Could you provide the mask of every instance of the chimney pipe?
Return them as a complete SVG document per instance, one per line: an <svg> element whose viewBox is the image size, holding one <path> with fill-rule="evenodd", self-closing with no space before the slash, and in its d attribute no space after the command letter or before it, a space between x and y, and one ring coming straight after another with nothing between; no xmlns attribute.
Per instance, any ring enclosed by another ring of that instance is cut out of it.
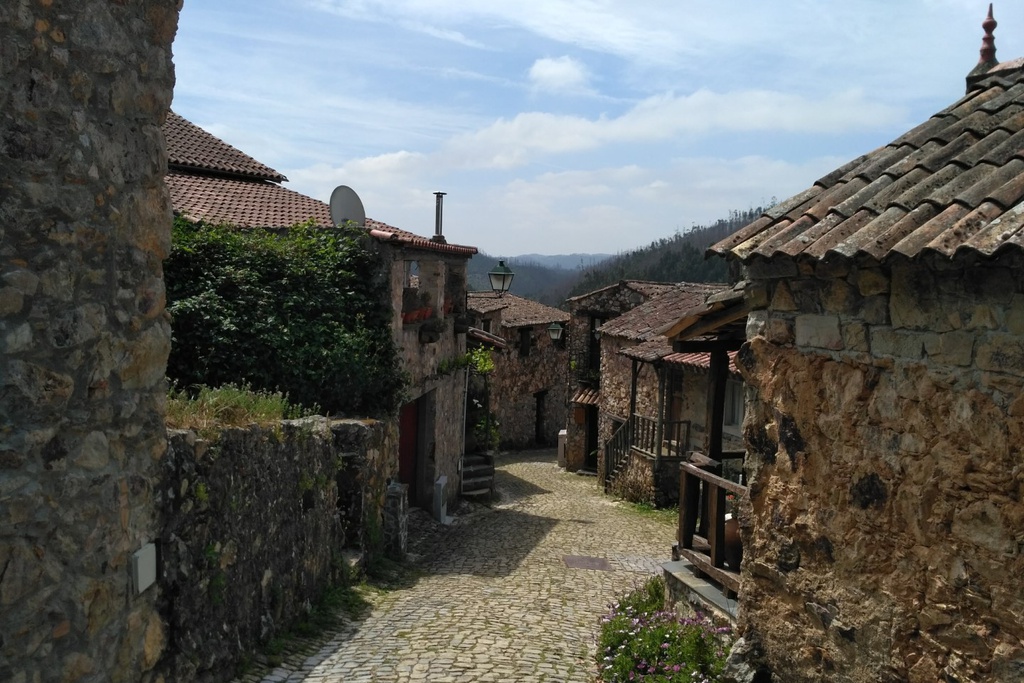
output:
<svg viewBox="0 0 1024 683"><path fill-rule="evenodd" d="M431 239L436 242L445 243L446 241L443 235L442 228L443 202L443 197L447 194L444 192L435 192L434 194L436 198L435 221L435 234Z"/></svg>

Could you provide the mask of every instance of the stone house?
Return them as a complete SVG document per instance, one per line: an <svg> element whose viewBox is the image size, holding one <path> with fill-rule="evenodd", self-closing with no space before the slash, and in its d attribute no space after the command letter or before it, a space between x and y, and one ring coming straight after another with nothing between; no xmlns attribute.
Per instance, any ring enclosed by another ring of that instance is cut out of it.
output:
<svg viewBox="0 0 1024 683"><path fill-rule="evenodd" d="M553 323L563 327L570 320L567 312L507 293L499 295L489 292L468 292L467 305L475 338L495 349L492 355L495 366L487 381L487 407L498 425L499 446L514 449L554 444L566 421L568 354L565 344L550 338L547 330ZM503 343L488 342L486 335L497 336Z"/></svg>
<svg viewBox="0 0 1024 683"><path fill-rule="evenodd" d="M565 333L570 368L568 393L571 397L566 429L565 464L567 470L597 473L599 465L601 444L610 437L610 422L606 427L606 433L602 437L600 429L600 398L602 374L602 355L599 328L608 321L658 295L673 290L674 284L629 280L622 281L566 300L570 318Z"/></svg>
<svg viewBox="0 0 1024 683"><path fill-rule="evenodd" d="M710 355L706 352L676 353L663 332L687 312L703 304L708 297L728 289L728 285L708 283L678 283L670 290L653 298L597 328L601 337L601 388L599 404L599 432L601 436L603 457L598 461L598 475L607 488L631 500L651 502L659 506L674 505L678 500L679 464L692 449L704 450ZM726 434L732 440L727 446L733 450L741 449L742 386L733 366L728 386L731 399Z"/></svg>
<svg viewBox="0 0 1024 683"><path fill-rule="evenodd" d="M741 640L733 659L793 681L1007 681L1024 679L1024 535L1024 200L1024 59L996 63L990 11L980 62L967 78L967 95L889 144L847 163L710 250L740 264L747 282L764 292L764 302L752 315L737 363L751 390L744 424L750 497L740 505L744 552L739 600Z"/></svg>
<svg viewBox="0 0 1024 683"><path fill-rule="evenodd" d="M407 388L408 403L401 408L398 425L400 446L392 473L409 486L409 503L430 509L434 504L435 483L442 481L443 499L435 502L453 504L458 495L460 464L464 443L465 369L442 373L437 369L466 353L465 325L457 328L455 319L465 315L467 261L477 252L475 247L450 244L438 233L429 239L368 218L364 225L390 266L386 275L394 313L391 328L411 385ZM174 211L194 220L229 223L239 227L285 228L309 221L318 226L332 226L329 205L281 186L286 177L171 112L163 128L167 144L169 168L166 180Z"/></svg>

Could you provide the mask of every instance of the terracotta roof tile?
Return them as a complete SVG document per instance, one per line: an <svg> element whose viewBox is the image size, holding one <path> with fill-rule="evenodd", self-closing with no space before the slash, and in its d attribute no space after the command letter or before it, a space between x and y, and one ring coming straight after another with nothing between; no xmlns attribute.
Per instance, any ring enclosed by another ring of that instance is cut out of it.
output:
<svg viewBox="0 0 1024 683"><path fill-rule="evenodd" d="M586 388L580 388L573 396L570 402L575 404L584 405L599 405L600 401L600 394L597 390Z"/></svg>
<svg viewBox="0 0 1024 683"><path fill-rule="evenodd" d="M432 251L449 253L466 256L471 256L479 252L475 246L458 245L423 237L407 231L394 227L382 222L367 218L364 226L370 231L370 235L385 242L392 243L407 247Z"/></svg>
<svg viewBox="0 0 1024 683"><path fill-rule="evenodd" d="M163 129L169 157L169 170L166 180L174 211L191 219L215 223L228 223L243 228L286 228L312 219L315 225L324 227L333 225L328 204L276 184L287 179L283 175L224 142L173 112L169 113ZM417 249L468 256L478 253L475 247L451 244L422 237L368 218L365 224L371 235L384 242Z"/></svg>
<svg viewBox="0 0 1024 683"><path fill-rule="evenodd" d="M989 229L989 225L1024 200L1024 59L993 68L988 75L971 78L971 93L886 146L846 164L710 249L711 253L728 254L746 262L756 256L767 258L782 254L818 259L834 254L852 258L862 253L882 260L894 252L913 257L928 250L950 256L965 248L989 255L1003 248L1018 248L1018 221L1009 220L1007 229Z"/></svg>
<svg viewBox="0 0 1024 683"><path fill-rule="evenodd" d="M243 228L261 227L284 228L313 219L318 226L331 226L329 209L326 204L271 182L260 180L249 180L189 174L172 171L165 177L174 211L192 220L200 220L210 223L228 223Z"/></svg>
<svg viewBox="0 0 1024 683"><path fill-rule="evenodd" d="M244 153L170 110L162 129L166 140L169 168L177 170L192 170L280 182L288 180L284 175Z"/></svg>
<svg viewBox="0 0 1024 683"><path fill-rule="evenodd" d="M716 283L678 283L670 291L663 293L607 322L599 328L600 334L640 341L644 341L660 336L657 331L676 321L689 310L704 303L708 296L729 289L728 285Z"/></svg>
<svg viewBox="0 0 1024 683"><path fill-rule="evenodd" d="M671 290L676 285L669 283L634 280L620 280L620 281L592 291L569 298L565 301L576 301L588 298L596 294L623 287L636 291L642 294L646 297L654 296Z"/></svg>
<svg viewBox="0 0 1024 683"><path fill-rule="evenodd" d="M467 308L479 314L483 314L502 309L501 322L502 326L512 328L539 325L548 325L554 322L567 323L570 317L567 312L527 299L507 293L499 297L490 292L469 292L467 298Z"/></svg>

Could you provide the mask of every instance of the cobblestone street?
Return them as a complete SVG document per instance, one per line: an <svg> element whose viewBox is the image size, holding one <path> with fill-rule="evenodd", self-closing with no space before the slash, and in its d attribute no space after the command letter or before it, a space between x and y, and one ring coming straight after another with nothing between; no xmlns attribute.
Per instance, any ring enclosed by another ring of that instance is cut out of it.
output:
<svg viewBox="0 0 1024 683"><path fill-rule="evenodd" d="M410 551L422 574L412 586L373 596L373 611L363 620L341 628L317 653L288 661L268 674L245 677L245 681L308 683L390 681L456 682L499 681L592 681L594 641L598 619L613 598L659 570L660 563L668 560L675 528L662 516L645 515L603 496L596 478L566 473L557 467L553 450L505 454L497 457L496 500L491 507L474 505L447 528L433 523L417 510L410 525Z"/></svg>

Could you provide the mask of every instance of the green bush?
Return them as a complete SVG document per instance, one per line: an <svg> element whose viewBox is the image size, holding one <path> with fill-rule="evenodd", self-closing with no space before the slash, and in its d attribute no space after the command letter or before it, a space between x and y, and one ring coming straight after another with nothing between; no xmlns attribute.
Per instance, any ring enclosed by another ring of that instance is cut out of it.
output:
<svg viewBox="0 0 1024 683"><path fill-rule="evenodd" d="M178 217L174 223L171 255L165 263L168 308L172 316L172 345L167 374L176 385L184 388L246 383L257 389L285 392L291 402L308 407L318 405L331 414L381 415L396 409L404 384L391 331L392 312L383 257L368 247L366 232L350 225L331 230L302 225L279 233L191 223Z"/></svg>
<svg viewBox="0 0 1024 683"><path fill-rule="evenodd" d="M598 680L606 683L635 682L658 683L712 683L719 680L726 657L725 640L728 629L718 629L705 617L683 618L663 610L665 585L661 577L653 577L642 586L611 606L610 612L601 621L597 652Z"/></svg>

